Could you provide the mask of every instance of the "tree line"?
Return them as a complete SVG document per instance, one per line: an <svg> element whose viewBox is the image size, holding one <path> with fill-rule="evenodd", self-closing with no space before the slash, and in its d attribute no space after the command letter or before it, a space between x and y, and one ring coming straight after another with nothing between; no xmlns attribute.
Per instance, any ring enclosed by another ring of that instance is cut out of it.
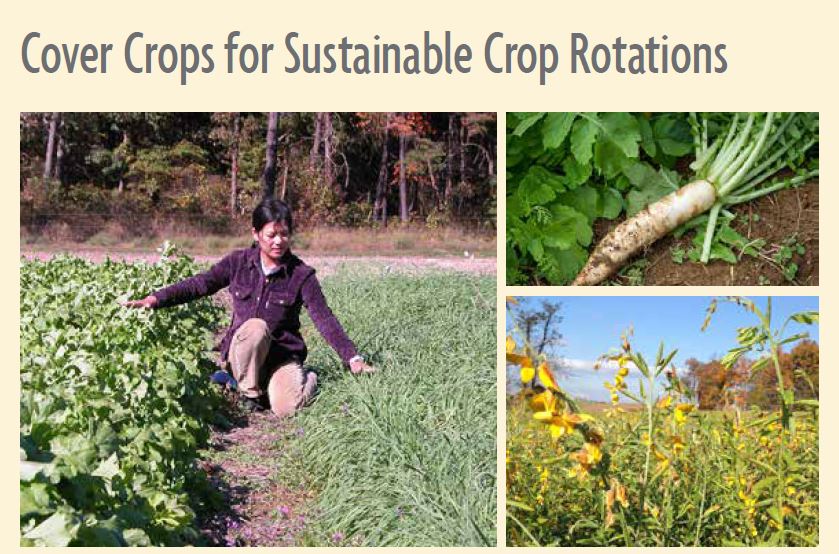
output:
<svg viewBox="0 0 839 554"><path fill-rule="evenodd" d="M779 407L779 400L777 394L777 373L771 363L756 371L752 369L753 361L743 358L739 359L731 369L725 369L720 359L715 359L705 362L693 358L686 361L687 372L684 379L689 388L694 392L700 409L722 409L733 406L743 407L752 405L767 409ZM819 399L819 344L811 340L802 340L788 352L779 350L778 357L785 390L795 390L795 399Z"/></svg>
<svg viewBox="0 0 839 554"><path fill-rule="evenodd" d="M118 215L126 213L197 214L222 223L242 217L263 197L277 197L288 201L306 224L359 225L417 221L439 224L466 222L494 225L496 194L496 115L492 113L361 112L267 113L235 112L193 113L113 112L85 113L33 112L20 114L21 199L31 214L47 216L57 200L72 212Z"/></svg>

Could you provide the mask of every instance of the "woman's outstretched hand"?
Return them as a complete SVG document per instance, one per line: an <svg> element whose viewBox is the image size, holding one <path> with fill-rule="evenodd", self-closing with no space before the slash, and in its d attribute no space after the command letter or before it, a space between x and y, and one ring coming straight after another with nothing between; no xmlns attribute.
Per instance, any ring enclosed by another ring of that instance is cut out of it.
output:
<svg viewBox="0 0 839 554"><path fill-rule="evenodd" d="M120 303L123 307L135 308L152 309L157 306L158 300L155 296L151 295L139 300L132 300Z"/></svg>
<svg viewBox="0 0 839 554"><path fill-rule="evenodd" d="M350 362L350 371L354 374L372 373L376 371L376 368L372 366L367 364L364 360L355 360Z"/></svg>

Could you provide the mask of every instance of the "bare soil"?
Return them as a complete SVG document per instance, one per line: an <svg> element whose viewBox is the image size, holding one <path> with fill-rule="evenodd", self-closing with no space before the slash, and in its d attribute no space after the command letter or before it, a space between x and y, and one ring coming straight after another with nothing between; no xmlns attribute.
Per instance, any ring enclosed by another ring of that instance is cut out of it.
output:
<svg viewBox="0 0 839 554"><path fill-rule="evenodd" d="M736 265L717 260L705 265L687 260L680 264L673 260L673 252L679 250L687 251L691 247L692 231L678 240L671 236L655 243L636 259L636 276L630 276L628 271L612 280L612 284L631 285L819 285L819 188L817 180L794 189L788 189L736 207L731 210L739 216L732 225L738 232L750 239L765 239L762 257L742 256ZM772 259L773 254L790 238L805 247L805 253L794 255L791 261L799 266L794 281L787 280L779 264ZM595 241L598 241L619 223L600 221L595 226ZM640 283L637 272L642 271ZM755 222L754 214L759 216Z"/></svg>
<svg viewBox="0 0 839 554"><path fill-rule="evenodd" d="M284 451L288 434L305 432L287 419L278 419L268 411L239 417L231 429L214 429L206 458L201 464L214 488L221 493L226 510L205 515L200 518L199 525L208 543L217 546L294 546L306 528L315 494L303 485L291 487L278 477L283 471Z"/></svg>

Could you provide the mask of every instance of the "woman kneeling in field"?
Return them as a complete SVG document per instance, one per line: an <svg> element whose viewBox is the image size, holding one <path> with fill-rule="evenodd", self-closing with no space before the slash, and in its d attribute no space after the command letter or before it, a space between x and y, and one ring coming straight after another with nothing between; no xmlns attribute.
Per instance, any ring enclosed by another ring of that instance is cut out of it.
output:
<svg viewBox="0 0 839 554"><path fill-rule="evenodd" d="M303 365L308 350L300 332L300 312L304 304L316 327L354 374L375 371L363 359L328 306L313 268L306 265L289 250L292 229L292 214L285 202L267 198L257 206L252 215L254 246L248 249L234 251L205 272L164 288L142 299L125 302L125 306L136 308L161 308L178 305L215 293L228 286L233 303L233 320L221 343L221 360L238 382L241 403L249 412L263 409L266 395L272 411L278 416L289 416L309 401L315 391L317 378L313 372L305 372Z"/></svg>

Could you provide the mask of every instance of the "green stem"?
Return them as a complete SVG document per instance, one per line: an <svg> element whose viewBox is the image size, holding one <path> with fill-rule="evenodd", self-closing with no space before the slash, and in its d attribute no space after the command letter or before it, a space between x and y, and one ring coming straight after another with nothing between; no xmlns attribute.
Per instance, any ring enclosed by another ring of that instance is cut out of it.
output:
<svg viewBox="0 0 839 554"><path fill-rule="evenodd" d="M719 177L739 154L742 150L743 146L751 133L751 129L754 123L754 113L750 113L748 117L745 125L733 143L728 148L721 151L720 155L714 163L707 179L714 183L719 183Z"/></svg>
<svg viewBox="0 0 839 554"><path fill-rule="evenodd" d="M647 376L649 387L647 395L646 402L648 437L648 443L646 446L646 450L644 470L644 474L641 489L639 496L639 514L643 519L646 492L649 477L650 461L652 452L653 438L653 423L654 381L650 372L648 372Z"/></svg>
<svg viewBox="0 0 839 554"><path fill-rule="evenodd" d="M710 251L713 238L718 217L722 204L718 201L712 208L709 214L709 220L706 229L706 233L704 238L703 247L700 259L702 263L708 263L710 255Z"/></svg>
<svg viewBox="0 0 839 554"><path fill-rule="evenodd" d="M710 175L716 164L718 159L721 159L723 154L728 152L728 148L734 137L739 121L739 113L736 113L734 119L730 125L729 130L726 137L719 148L720 155L712 161L705 176L706 179L710 181ZM707 158L703 163L703 167L708 162ZM716 140L714 144L719 144Z"/></svg>
<svg viewBox="0 0 839 554"><path fill-rule="evenodd" d="M785 179L767 187L743 194L728 196L725 201L728 206L747 202L779 190L800 184L814 177L818 176L820 170L814 170L804 175L797 176L790 179Z"/></svg>
<svg viewBox="0 0 839 554"><path fill-rule="evenodd" d="M696 530L695 537L694 546L700 546L700 535L703 521L704 507L706 499L707 483L707 475L703 469L702 475L703 475L702 491L701 500L699 508L699 513Z"/></svg>
<svg viewBox="0 0 839 554"><path fill-rule="evenodd" d="M744 180L750 180L763 171L791 147L798 143L794 140L790 140L787 144L777 150L767 159L748 173ZM796 114L794 112L779 128L773 137L767 142L767 149L779 139L794 119ZM809 146L803 149L805 152Z"/></svg>
<svg viewBox="0 0 839 554"><path fill-rule="evenodd" d="M777 467L776 506L778 514L781 547L785 545L783 504L785 481L784 461L786 450L786 432L789 427L789 407L786 402L785 387L778 352L778 345L771 332L767 333L772 354L772 358L776 372L777 386L782 414L782 424L780 434L780 442L777 459ZM764 320L767 331L771 330L771 311L772 305L771 296L767 300L767 312Z"/></svg>
<svg viewBox="0 0 839 554"><path fill-rule="evenodd" d="M762 150L765 143L772 124L774 114L768 111L763 129L758 139L747 160L745 161L736 174L720 186L720 195L723 197L734 189L755 161Z"/></svg>

